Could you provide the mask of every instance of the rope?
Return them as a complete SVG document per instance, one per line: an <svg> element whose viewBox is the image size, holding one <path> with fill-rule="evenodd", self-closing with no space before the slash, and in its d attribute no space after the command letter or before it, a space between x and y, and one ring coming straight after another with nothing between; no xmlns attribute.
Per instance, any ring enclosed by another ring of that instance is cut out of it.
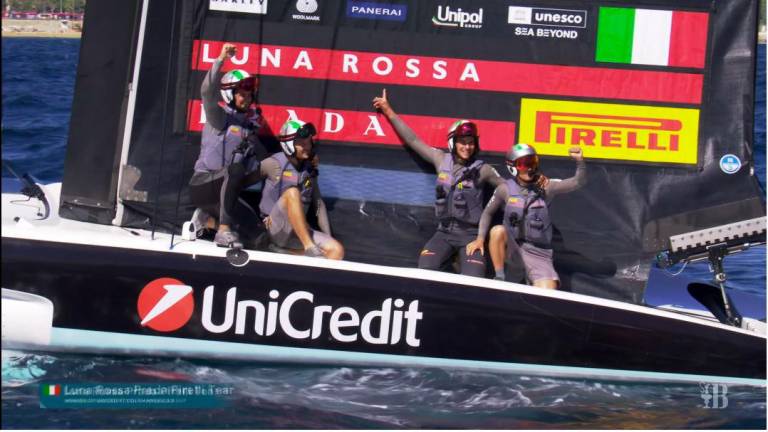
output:
<svg viewBox="0 0 768 432"><path fill-rule="evenodd" d="M181 158L179 158L180 164L177 179L177 194L174 213L174 221L178 220L181 193L183 186L183 178L182 174L186 165L186 148ZM193 72L190 72L187 82L186 97L185 101L190 101L192 93ZM190 112L189 111L185 117L186 125L185 123L184 141L186 144L190 144L190 136L188 124ZM192 35L192 43L194 43L195 35L199 41L204 33L206 20L203 19L198 33ZM174 229L171 236L169 248L172 250L174 246L175 231ZM202 49L198 49L197 59L194 64L198 64L202 55Z"/></svg>
<svg viewBox="0 0 768 432"><path fill-rule="evenodd" d="M162 135L160 150L160 156L159 160L160 166L156 188L157 193L155 199L153 211L151 238L153 241L157 225L157 212L159 204L159 191L162 183L162 179L165 148L167 141L167 104L170 91L171 71L171 63L169 60L167 69L165 87L163 93L163 111L161 131ZM174 0L172 16L173 18L169 33L169 40L170 46L167 52L172 53L173 43L176 25L176 11L178 2Z"/></svg>

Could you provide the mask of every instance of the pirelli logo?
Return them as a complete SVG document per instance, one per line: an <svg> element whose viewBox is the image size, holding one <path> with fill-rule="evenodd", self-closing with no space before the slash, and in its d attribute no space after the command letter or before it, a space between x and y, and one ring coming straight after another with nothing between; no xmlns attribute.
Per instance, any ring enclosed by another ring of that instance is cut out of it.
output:
<svg viewBox="0 0 768 432"><path fill-rule="evenodd" d="M521 107L520 132L519 141L532 144L541 155L567 156L569 146L582 146L587 158L660 163L685 164L696 164L698 153L699 110L693 109L545 100L523 98Z"/></svg>

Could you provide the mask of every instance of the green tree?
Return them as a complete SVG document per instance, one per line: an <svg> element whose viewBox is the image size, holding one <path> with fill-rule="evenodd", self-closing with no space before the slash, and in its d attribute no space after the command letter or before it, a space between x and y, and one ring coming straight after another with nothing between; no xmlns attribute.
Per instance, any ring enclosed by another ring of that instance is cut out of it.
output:
<svg viewBox="0 0 768 432"><path fill-rule="evenodd" d="M36 10L42 12L56 12L61 11L82 13L84 11L86 0L3 0L3 9L10 5L10 10L23 11L27 11Z"/></svg>

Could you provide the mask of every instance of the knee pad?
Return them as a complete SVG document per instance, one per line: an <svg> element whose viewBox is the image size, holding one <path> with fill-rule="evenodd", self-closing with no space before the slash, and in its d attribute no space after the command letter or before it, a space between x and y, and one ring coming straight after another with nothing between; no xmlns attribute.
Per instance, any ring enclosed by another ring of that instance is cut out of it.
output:
<svg viewBox="0 0 768 432"><path fill-rule="evenodd" d="M418 268L422 269L435 270L440 270L442 263L433 255L420 255L418 261Z"/></svg>

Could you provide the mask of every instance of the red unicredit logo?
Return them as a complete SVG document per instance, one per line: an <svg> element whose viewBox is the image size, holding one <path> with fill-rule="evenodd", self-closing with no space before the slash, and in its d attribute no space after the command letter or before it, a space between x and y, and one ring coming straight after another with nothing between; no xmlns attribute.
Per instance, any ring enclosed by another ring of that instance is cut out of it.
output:
<svg viewBox="0 0 768 432"><path fill-rule="evenodd" d="M174 331L184 326L190 319L194 310L193 288L178 280L171 278L160 278L152 281L143 288L138 298L137 305L138 314L141 320L141 325L162 332Z"/></svg>

